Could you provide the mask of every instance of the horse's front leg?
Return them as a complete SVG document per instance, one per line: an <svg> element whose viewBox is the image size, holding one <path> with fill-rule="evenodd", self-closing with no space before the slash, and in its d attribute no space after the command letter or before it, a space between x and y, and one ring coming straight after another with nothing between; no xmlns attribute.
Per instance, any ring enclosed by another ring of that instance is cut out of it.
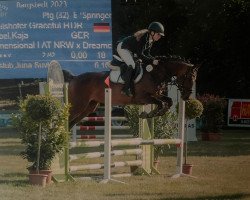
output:
<svg viewBox="0 0 250 200"><path fill-rule="evenodd" d="M158 112L157 114L156 112L156 116L163 116L170 108L173 104L173 103L172 99L166 96L164 96L161 98L162 102L162 107Z"/></svg>
<svg viewBox="0 0 250 200"><path fill-rule="evenodd" d="M162 111L163 105L163 101L157 98L153 97L152 98L152 103L155 104L156 104L156 108L150 111L149 113L145 112L145 111L140 114L139 117L144 119L147 118L151 118L157 116L157 114L161 109Z"/></svg>
<svg viewBox="0 0 250 200"><path fill-rule="evenodd" d="M156 104L157 105L155 109L154 109L148 113L144 112L141 113L139 117L142 118L150 118L164 115L170 108L173 104L173 103L172 99L164 95L165 96L161 96L157 98L154 98L154 104Z"/></svg>

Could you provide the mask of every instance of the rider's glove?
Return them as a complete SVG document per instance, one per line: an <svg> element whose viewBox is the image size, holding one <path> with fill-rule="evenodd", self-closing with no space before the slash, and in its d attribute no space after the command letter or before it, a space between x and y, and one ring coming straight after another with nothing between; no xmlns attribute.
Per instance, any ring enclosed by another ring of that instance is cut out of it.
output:
<svg viewBox="0 0 250 200"><path fill-rule="evenodd" d="M159 60L153 60L153 65L158 65L159 64Z"/></svg>

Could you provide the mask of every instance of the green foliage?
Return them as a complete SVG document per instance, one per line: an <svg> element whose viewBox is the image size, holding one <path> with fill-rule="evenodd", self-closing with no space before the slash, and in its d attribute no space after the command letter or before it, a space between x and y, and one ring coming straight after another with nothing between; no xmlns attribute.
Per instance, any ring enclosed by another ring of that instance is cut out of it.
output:
<svg viewBox="0 0 250 200"><path fill-rule="evenodd" d="M60 104L60 102L55 100L49 96L36 95L34 96L28 96L26 100L25 101L25 105L27 113L31 118L32 120L37 121L42 121L50 119L53 115L53 113L57 112L58 114L60 106L57 104Z"/></svg>
<svg viewBox="0 0 250 200"><path fill-rule="evenodd" d="M185 116L186 120L190 120L201 116L203 111L203 106L201 102L199 100L190 98L189 100L185 101ZM177 113L178 113L179 105L178 103L176 106Z"/></svg>
<svg viewBox="0 0 250 200"><path fill-rule="evenodd" d="M195 99L189 99L191 100L187 100L185 106L185 118L188 120L196 118L201 116L201 115L203 111L203 106L201 102L199 100Z"/></svg>
<svg viewBox="0 0 250 200"><path fill-rule="evenodd" d="M139 106L137 105L128 105L124 107L125 113L126 116L128 120L128 124L130 128L129 131L134 137L138 137L139 135Z"/></svg>
<svg viewBox="0 0 250 200"><path fill-rule="evenodd" d="M177 133L178 129L178 121L177 114L173 112L169 111L162 116L156 117L154 119L154 138L159 139L168 139L173 138L173 136ZM154 146L154 159L157 160L159 156L163 154L165 150L169 149L171 147L168 145L156 145L158 146Z"/></svg>
<svg viewBox="0 0 250 200"><path fill-rule="evenodd" d="M136 31L145 28L153 21L160 21L165 27L167 36L155 43L151 51L152 56L171 54L175 54L189 59L194 63L202 63L202 67L199 69L198 76L197 92L201 94L208 93L214 93L229 97L242 98L249 98L250 90L249 73L250 75L249 61L249 49L250 39L249 34L250 20L250 4L249 0L187 0L183 1L177 0L143 0L134 5L128 5L132 2L127 1L127 5L120 6L120 1L112 1L112 12L113 20L112 24L113 30L112 34L115 43L123 37L133 34Z"/></svg>
<svg viewBox="0 0 250 200"><path fill-rule="evenodd" d="M203 113L201 117L202 123L202 128L201 126L202 131L207 132L218 132L220 127L224 122L224 111L226 107L226 101L218 96L208 94L204 94L203 96L198 97L198 99L202 102L204 109Z"/></svg>
<svg viewBox="0 0 250 200"><path fill-rule="evenodd" d="M153 118L154 119L153 124L154 122L154 138L157 139L167 139L172 138L175 133L176 133L178 129L177 124L177 117L176 113L173 113L169 111L165 115ZM128 120L128 124L130 127L129 131L136 137L138 137L139 129L139 106L135 105L127 105L129 106L125 106L125 108L126 116ZM170 147L167 145L156 145L158 146L154 146L155 158L156 160L160 154L162 154L165 149Z"/></svg>
<svg viewBox="0 0 250 200"><path fill-rule="evenodd" d="M177 131L178 130L177 117L176 113L169 111L162 116L156 117L154 119L154 138L159 139L168 139L173 137L173 136Z"/></svg>
<svg viewBox="0 0 250 200"><path fill-rule="evenodd" d="M65 137L68 132L65 128L65 123L67 123L68 114L69 106L67 105L62 106L59 100L54 97L50 96L38 95L29 95L24 101L20 101L20 107L19 114L13 116L14 125L17 129L20 135L21 141L25 146L25 150L21 152L21 156L26 159L33 164L29 167L35 169L36 169L37 165L38 138L39 130L39 125L41 122L41 134L42 132L41 143L39 169L49 169L52 161L56 154L62 151L65 144ZM40 118L38 114L38 113L40 113Z"/></svg>

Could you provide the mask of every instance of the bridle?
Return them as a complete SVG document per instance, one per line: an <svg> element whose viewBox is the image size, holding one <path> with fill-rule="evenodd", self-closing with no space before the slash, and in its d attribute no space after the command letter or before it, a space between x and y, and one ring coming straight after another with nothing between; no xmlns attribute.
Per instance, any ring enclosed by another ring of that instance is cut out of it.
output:
<svg viewBox="0 0 250 200"><path fill-rule="evenodd" d="M195 77L196 70L192 67L189 67L189 68L184 74L179 77L174 78L170 83L170 84L175 85L177 86L181 93L192 93L192 88L187 88L185 85L185 81L188 79L193 79L193 77Z"/></svg>

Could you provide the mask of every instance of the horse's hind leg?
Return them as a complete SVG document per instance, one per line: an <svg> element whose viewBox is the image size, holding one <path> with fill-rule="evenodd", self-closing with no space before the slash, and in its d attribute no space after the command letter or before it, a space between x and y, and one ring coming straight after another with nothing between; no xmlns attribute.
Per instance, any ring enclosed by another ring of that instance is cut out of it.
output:
<svg viewBox="0 0 250 200"><path fill-rule="evenodd" d="M79 113L77 117L75 117L71 122L70 120L69 127L71 128L77 123L81 121L81 119L82 119L87 116L91 113L95 111L99 104L100 103L94 102L96 101L91 101L86 107L86 108Z"/></svg>
<svg viewBox="0 0 250 200"><path fill-rule="evenodd" d="M162 109L163 105L163 103L161 99L155 97L151 97L151 99L149 99L151 104L156 104L156 108L155 108L148 113L146 112L145 111L140 114L139 117L144 119L147 118L151 118L157 116L157 113Z"/></svg>
<svg viewBox="0 0 250 200"><path fill-rule="evenodd" d="M79 122L80 119L78 118L80 117L82 112L87 108L85 107L78 107L74 106L70 108L69 122L69 126L70 130L77 122Z"/></svg>

